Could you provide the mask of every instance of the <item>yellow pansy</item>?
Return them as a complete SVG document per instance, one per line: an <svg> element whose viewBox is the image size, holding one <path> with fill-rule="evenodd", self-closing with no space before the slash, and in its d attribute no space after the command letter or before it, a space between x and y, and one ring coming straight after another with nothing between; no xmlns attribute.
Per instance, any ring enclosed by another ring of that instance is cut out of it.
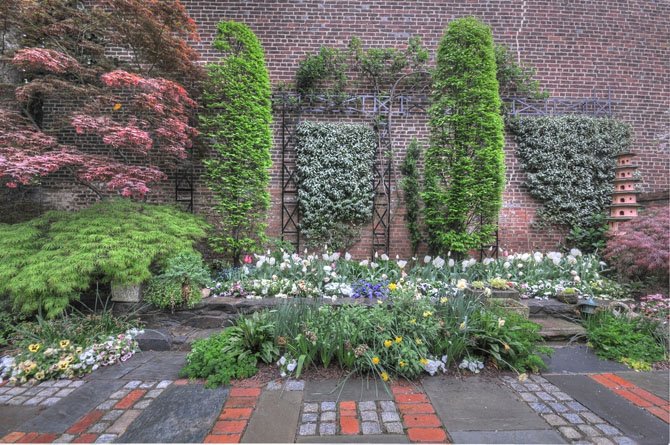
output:
<svg viewBox="0 0 670 445"><path fill-rule="evenodd" d="M383 381L385 381L385 382L389 380L389 376L387 372L382 372L380 375Z"/></svg>
<svg viewBox="0 0 670 445"><path fill-rule="evenodd" d="M58 362L58 366L57 364L59 370L64 370L68 368L69 367L69 363L66 361L62 360Z"/></svg>
<svg viewBox="0 0 670 445"><path fill-rule="evenodd" d="M71 355L66 356L63 360L64 361L68 363L68 364L72 363L72 362L74 359L75 358Z"/></svg>
<svg viewBox="0 0 670 445"><path fill-rule="evenodd" d="M37 343L35 344L30 344L28 347L29 351L33 353L34 353L38 352L41 346L41 345Z"/></svg>
<svg viewBox="0 0 670 445"><path fill-rule="evenodd" d="M384 346L387 348L390 348L393 343L393 341L391 340L387 340L384 342Z"/></svg>
<svg viewBox="0 0 670 445"><path fill-rule="evenodd" d="M67 340L61 340L59 344L61 349L63 349L69 346L70 345L70 341L66 339Z"/></svg>
<svg viewBox="0 0 670 445"><path fill-rule="evenodd" d="M416 324L416 320L415 318L410 320L410 324Z"/></svg>
<svg viewBox="0 0 670 445"><path fill-rule="evenodd" d="M392 283L389 284L388 287L390 291L395 291L397 288L397 284L392 282Z"/></svg>
<svg viewBox="0 0 670 445"><path fill-rule="evenodd" d="M446 297L442 297L441 299L440 297L440 303L444 304L448 302L450 300Z"/></svg>
<svg viewBox="0 0 670 445"><path fill-rule="evenodd" d="M372 358L372 363L375 365L379 364L380 360L379 357L376 356Z"/></svg>
<svg viewBox="0 0 670 445"><path fill-rule="evenodd" d="M44 371L39 371L34 375L35 379L39 380L43 380L45 378L45 374Z"/></svg>
<svg viewBox="0 0 670 445"><path fill-rule="evenodd" d="M395 338L395 342L397 343L401 343L403 338L402 336L396 336Z"/></svg>
<svg viewBox="0 0 670 445"><path fill-rule="evenodd" d="M401 368L406 366L408 364L404 361L402 359L399 363L399 365Z"/></svg>

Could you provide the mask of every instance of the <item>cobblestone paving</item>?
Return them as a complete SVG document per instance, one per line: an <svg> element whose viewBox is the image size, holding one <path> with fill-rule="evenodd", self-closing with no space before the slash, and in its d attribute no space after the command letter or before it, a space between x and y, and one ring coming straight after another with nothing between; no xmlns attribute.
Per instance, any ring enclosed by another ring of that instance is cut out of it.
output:
<svg viewBox="0 0 670 445"><path fill-rule="evenodd" d="M54 380L41 382L37 385L19 385L15 386L9 385L0 386L0 404L11 405L40 406L50 406L55 404L78 388L86 383L84 380L65 380Z"/></svg>
<svg viewBox="0 0 670 445"><path fill-rule="evenodd" d="M510 387L535 411L539 414L555 429L565 438L572 443L605 445L610 444L618 444L622 445L635 444L635 442L604 420L599 417L568 395L539 375L532 375L525 382L521 382L509 376L503 376L503 381Z"/></svg>
<svg viewBox="0 0 670 445"><path fill-rule="evenodd" d="M339 401L325 401L321 402L303 402L298 430L298 436L311 436L352 435L403 434L403 428L396 405L393 401Z"/></svg>

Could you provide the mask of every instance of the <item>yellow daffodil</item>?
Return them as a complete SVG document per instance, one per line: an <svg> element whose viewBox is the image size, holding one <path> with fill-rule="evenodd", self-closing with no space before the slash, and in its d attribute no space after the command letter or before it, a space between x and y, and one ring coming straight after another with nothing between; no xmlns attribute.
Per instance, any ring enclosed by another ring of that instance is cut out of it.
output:
<svg viewBox="0 0 670 445"><path fill-rule="evenodd" d="M504 326L505 322L505 320L501 318L498 318L498 327L500 328Z"/></svg>
<svg viewBox="0 0 670 445"><path fill-rule="evenodd" d="M442 297L441 299L440 297L440 303L444 304L448 302L450 300L446 297Z"/></svg>
<svg viewBox="0 0 670 445"><path fill-rule="evenodd" d="M389 284L388 287L390 291L395 291L397 288L397 284L393 282Z"/></svg>
<svg viewBox="0 0 670 445"><path fill-rule="evenodd" d="M385 342L384 340L384 345L386 348L390 348L393 343L393 341L391 340L386 340Z"/></svg>
<svg viewBox="0 0 670 445"><path fill-rule="evenodd" d="M120 103L115 103L113 107L113 110L116 111L120 110L122 108L122 104Z"/></svg>
<svg viewBox="0 0 670 445"><path fill-rule="evenodd" d="M426 365L428 362L428 360L424 358L422 358L421 360L420 358L420 362L422 365Z"/></svg>
<svg viewBox="0 0 670 445"><path fill-rule="evenodd" d="M462 322L459 327L459 331L460 330L462 331L466 329L466 323L464 322Z"/></svg>
<svg viewBox="0 0 670 445"><path fill-rule="evenodd" d="M431 316L432 314L432 312L430 311L424 311L422 316L426 318Z"/></svg>
<svg viewBox="0 0 670 445"><path fill-rule="evenodd" d="M37 343L35 344L30 344L28 347L29 351L33 353L34 353L38 352L41 346L41 345Z"/></svg>
<svg viewBox="0 0 670 445"><path fill-rule="evenodd" d="M401 343L403 338L402 336L396 336L395 338L395 342L397 343Z"/></svg>
<svg viewBox="0 0 670 445"><path fill-rule="evenodd" d="M380 360L379 357L376 356L372 358L372 363L375 365L379 364Z"/></svg>
<svg viewBox="0 0 670 445"><path fill-rule="evenodd" d="M418 345L422 345L423 343L423 341L421 339L417 338L415 338L415 343Z"/></svg>
<svg viewBox="0 0 670 445"><path fill-rule="evenodd" d="M416 324L416 319L411 319L410 322L410 324Z"/></svg>
<svg viewBox="0 0 670 445"><path fill-rule="evenodd" d="M503 343L503 346L505 351L509 351L511 349L510 347L507 343Z"/></svg>
<svg viewBox="0 0 670 445"><path fill-rule="evenodd" d="M407 363L405 361L401 360L399 363L399 365L401 368L406 366Z"/></svg>
<svg viewBox="0 0 670 445"><path fill-rule="evenodd" d="M70 342L69 340L61 340L59 344L61 349L67 348L69 346Z"/></svg>
<svg viewBox="0 0 670 445"><path fill-rule="evenodd" d="M389 376L387 372L382 372L380 375L383 381L385 381L385 382L389 380Z"/></svg>

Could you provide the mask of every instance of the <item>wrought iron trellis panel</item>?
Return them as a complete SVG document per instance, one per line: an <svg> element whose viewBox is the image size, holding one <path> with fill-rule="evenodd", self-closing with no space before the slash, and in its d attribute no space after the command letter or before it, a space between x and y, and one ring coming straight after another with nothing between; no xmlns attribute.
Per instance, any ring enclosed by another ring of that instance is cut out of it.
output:
<svg viewBox="0 0 670 445"><path fill-rule="evenodd" d="M184 211L194 213L194 198L195 180L194 167L192 159L192 153L189 153L186 161L175 168L175 200Z"/></svg>

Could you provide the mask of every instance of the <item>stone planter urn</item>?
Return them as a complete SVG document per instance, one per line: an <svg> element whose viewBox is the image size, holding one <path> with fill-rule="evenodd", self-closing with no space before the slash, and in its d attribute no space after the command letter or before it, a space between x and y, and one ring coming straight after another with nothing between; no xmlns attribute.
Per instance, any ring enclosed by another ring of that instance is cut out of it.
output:
<svg viewBox="0 0 670 445"><path fill-rule="evenodd" d="M141 301L141 284L133 284L129 285L112 282L111 285L111 289L112 301L114 302L133 303Z"/></svg>

